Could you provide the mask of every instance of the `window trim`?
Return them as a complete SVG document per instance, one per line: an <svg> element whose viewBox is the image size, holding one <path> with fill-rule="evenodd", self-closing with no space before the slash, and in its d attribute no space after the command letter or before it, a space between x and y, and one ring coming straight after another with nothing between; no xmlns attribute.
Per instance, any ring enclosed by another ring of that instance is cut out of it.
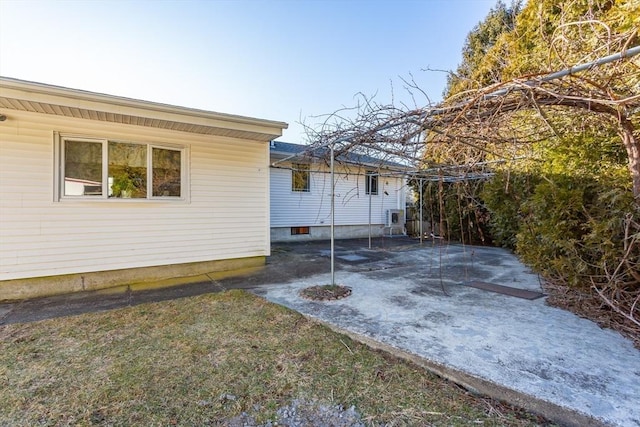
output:
<svg viewBox="0 0 640 427"><path fill-rule="evenodd" d="M372 171L366 171L365 176L365 193L368 197L370 195L375 196L379 195L379 176L376 172ZM376 191L370 191L372 190L371 186ZM371 176L371 181L370 179Z"/></svg>
<svg viewBox="0 0 640 427"><path fill-rule="evenodd" d="M185 145L181 145L152 141L137 141L72 134L65 134L54 131L54 202L83 201L119 203L124 202L140 203L159 202L190 202L190 187L188 179L189 175L188 166L189 148ZM108 154L109 142L141 145L146 147L147 196L143 198L131 198L109 197ZM66 141L73 141L102 143L102 195L64 195L65 182L65 152L64 147ZM163 149L180 152L180 196L153 196L153 162L152 158L153 148Z"/></svg>

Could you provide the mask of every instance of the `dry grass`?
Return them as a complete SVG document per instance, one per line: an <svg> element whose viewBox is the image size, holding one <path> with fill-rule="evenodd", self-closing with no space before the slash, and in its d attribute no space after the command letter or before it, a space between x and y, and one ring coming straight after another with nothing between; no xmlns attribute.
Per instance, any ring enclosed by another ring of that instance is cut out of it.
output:
<svg viewBox="0 0 640 427"><path fill-rule="evenodd" d="M262 422L273 417L276 409L296 398L316 399L331 404L354 405L368 423L395 425L538 425L542 420L515 408L471 396L460 388L409 363L370 349L305 318L299 314L240 291L142 305L106 312L0 327L0 425L22 426L45 425L222 425L232 417L247 412Z"/></svg>

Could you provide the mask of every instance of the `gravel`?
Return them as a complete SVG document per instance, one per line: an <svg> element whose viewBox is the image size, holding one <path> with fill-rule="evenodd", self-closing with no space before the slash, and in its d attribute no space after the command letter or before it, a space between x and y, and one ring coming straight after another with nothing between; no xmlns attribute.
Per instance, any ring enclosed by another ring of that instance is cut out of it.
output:
<svg viewBox="0 0 640 427"><path fill-rule="evenodd" d="M255 418L249 414L245 413L224 422L224 425L231 427L274 427L278 426L287 427L307 427L311 426L334 427L365 427L365 424L361 421L361 417L353 406L346 409L340 405L331 406L320 403L316 401L309 401L296 399L289 405L279 408L274 420L270 420L262 424L256 423Z"/></svg>

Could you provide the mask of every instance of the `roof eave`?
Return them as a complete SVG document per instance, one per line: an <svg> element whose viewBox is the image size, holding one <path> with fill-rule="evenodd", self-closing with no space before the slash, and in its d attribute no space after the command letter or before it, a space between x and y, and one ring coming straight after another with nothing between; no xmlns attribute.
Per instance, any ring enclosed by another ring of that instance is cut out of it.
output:
<svg viewBox="0 0 640 427"><path fill-rule="evenodd" d="M34 112L80 118L89 118L95 120L160 128L194 133L252 139L262 141L270 141L282 135L282 130L288 127L287 123L208 111L96 93L3 77L0 77L0 108Z"/></svg>

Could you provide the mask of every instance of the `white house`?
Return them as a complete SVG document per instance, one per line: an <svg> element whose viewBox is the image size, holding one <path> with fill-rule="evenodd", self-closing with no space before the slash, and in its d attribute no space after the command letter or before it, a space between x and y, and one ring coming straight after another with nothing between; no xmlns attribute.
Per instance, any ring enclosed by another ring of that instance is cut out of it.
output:
<svg viewBox="0 0 640 427"><path fill-rule="evenodd" d="M270 200L271 212L271 238L272 242L303 240L329 239L331 219L331 175L325 157L318 152L307 152L308 146L272 141L271 146ZM402 165L365 156L351 157L339 161L335 167L335 193L334 232L336 238L357 238L368 237L370 232L373 237L404 233L405 209L407 193L406 180L402 172Z"/></svg>
<svg viewBox="0 0 640 427"><path fill-rule="evenodd" d="M232 270L262 265L270 252L269 219L269 141L281 136L285 123L160 104L0 77L0 301L116 286L138 282Z"/></svg>

